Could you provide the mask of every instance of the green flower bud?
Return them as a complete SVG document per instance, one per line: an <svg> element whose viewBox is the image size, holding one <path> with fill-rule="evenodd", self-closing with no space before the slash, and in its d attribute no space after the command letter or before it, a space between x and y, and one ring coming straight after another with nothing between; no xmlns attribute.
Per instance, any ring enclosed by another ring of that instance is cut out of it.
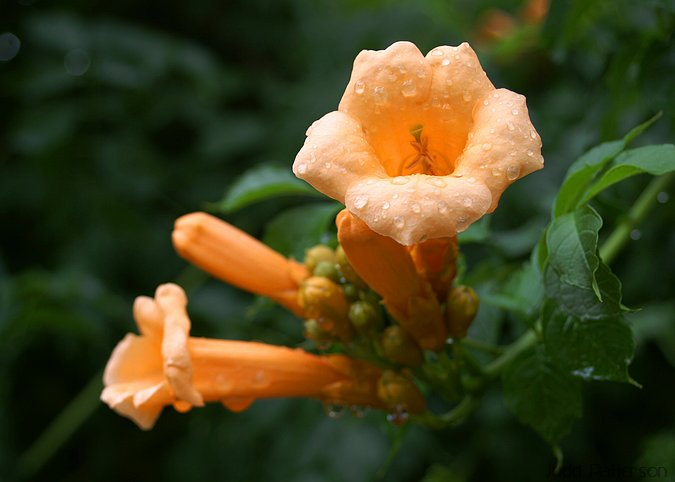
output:
<svg viewBox="0 0 675 482"><path fill-rule="evenodd" d="M329 247L325 245L316 245L306 251L304 263L309 271L313 273L319 263L325 261L334 264L336 263L335 252Z"/></svg>
<svg viewBox="0 0 675 482"><path fill-rule="evenodd" d="M378 381L377 390L378 397L389 409L403 409L408 410L414 413L418 413L424 410L425 402L423 397L414 383L409 377L391 370L385 370Z"/></svg>
<svg viewBox="0 0 675 482"><path fill-rule="evenodd" d="M380 313L378 307L374 306L370 303L363 301L357 301L352 303L349 310L349 319L359 332L366 333L378 330L382 325L383 321Z"/></svg>
<svg viewBox="0 0 675 482"><path fill-rule="evenodd" d="M345 295L348 300L354 302L352 301L357 301L359 298L359 290L355 285L348 283L342 286Z"/></svg>
<svg viewBox="0 0 675 482"><path fill-rule="evenodd" d="M320 324L317 320L313 319L309 319L304 321L303 325L304 327L304 336L309 339L319 343L330 341L332 341L330 334L323 330Z"/></svg>
<svg viewBox="0 0 675 482"><path fill-rule="evenodd" d="M455 339L460 339L466 336L468 330L478 310L479 304L478 296L472 288L467 286L457 286L452 289L447 297L445 315L448 331L451 337Z"/></svg>
<svg viewBox="0 0 675 482"><path fill-rule="evenodd" d="M348 317L349 306L342 290L337 284L327 278L314 276L306 279L302 284L299 291L299 303L305 316L317 320L323 330L343 341L350 341L355 333Z"/></svg>
<svg viewBox="0 0 675 482"><path fill-rule="evenodd" d="M340 278L340 274L335 263L330 261L319 261L315 268L313 272L314 276L325 277L337 282Z"/></svg>
<svg viewBox="0 0 675 482"><path fill-rule="evenodd" d="M393 325L385 329L380 338L380 344L383 356L389 360L402 365L412 367L420 365L423 360L423 352L411 337L398 325Z"/></svg>
<svg viewBox="0 0 675 482"><path fill-rule="evenodd" d="M348 281L353 284L358 288L363 289L368 288L364 281L360 278L351 265L348 260L342 246L339 245L336 249L335 254L335 258L338 265L341 273L344 278Z"/></svg>

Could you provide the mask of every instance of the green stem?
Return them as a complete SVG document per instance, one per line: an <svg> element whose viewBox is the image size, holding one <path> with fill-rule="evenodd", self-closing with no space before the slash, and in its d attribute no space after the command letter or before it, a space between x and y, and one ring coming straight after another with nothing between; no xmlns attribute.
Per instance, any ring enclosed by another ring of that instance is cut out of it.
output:
<svg viewBox="0 0 675 482"><path fill-rule="evenodd" d="M494 378L499 375L503 368L509 364L518 356L523 352L535 344L539 340L537 335L533 330L529 330L510 345L503 354L485 367L483 371L486 379Z"/></svg>
<svg viewBox="0 0 675 482"><path fill-rule="evenodd" d="M444 414L438 415L429 412L411 417L413 421L421 423L432 429L443 429L460 423L466 419L474 410L478 403L477 399L471 396L466 396L463 400L450 411Z"/></svg>
<svg viewBox="0 0 675 482"><path fill-rule="evenodd" d="M17 462L17 467L20 475L29 478L36 474L53 455L57 452L100 405L99 397L102 387L102 372L98 372L80 392L52 422L33 444L20 456Z"/></svg>
<svg viewBox="0 0 675 482"><path fill-rule="evenodd" d="M628 213L622 220L605 242L600 250L600 258L607 264L611 263L630 238L630 234L634 227L643 221L646 216L657 200L657 195L666 188L670 181L672 181L674 174L670 173L653 179L641 194Z"/></svg>
<svg viewBox="0 0 675 482"><path fill-rule="evenodd" d="M468 338L461 339L462 344L470 348L476 349L493 355L499 355L503 353L506 348L472 339Z"/></svg>

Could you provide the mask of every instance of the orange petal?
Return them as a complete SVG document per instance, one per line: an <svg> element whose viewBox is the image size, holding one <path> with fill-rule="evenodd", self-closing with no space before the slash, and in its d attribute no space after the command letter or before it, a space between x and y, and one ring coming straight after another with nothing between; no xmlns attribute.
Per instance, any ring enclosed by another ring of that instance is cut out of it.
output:
<svg viewBox="0 0 675 482"><path fill-rule="evenodd" d="M297 300L297 290L300 282L309 275L305 267L297 262L288 259L242 231L215 217L204 213L198 212L183 216L176 221L172 237L175 248L182 257L216 277L245 290L271 298L297 314L301 313Z"/></svg>
<svg viewBox="0 0 675 482"><path fill-rule="evenodd" d="M474 124L464 151L457 161L456 175L473 177L488 188L492 195L492 201L488 212L492 212L497 206L501 194L513 182L543 167L543 158L541 154L541 139L530 121L524 96L504 89L499 89L479 100L473 114Z"/></svg>

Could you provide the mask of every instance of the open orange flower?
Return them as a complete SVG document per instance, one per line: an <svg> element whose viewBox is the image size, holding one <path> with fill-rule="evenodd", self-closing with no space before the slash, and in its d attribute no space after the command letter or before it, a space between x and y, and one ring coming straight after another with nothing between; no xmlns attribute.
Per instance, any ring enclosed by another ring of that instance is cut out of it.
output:
<svg viewBox="0 0 675 482"><path fill-rule="evenodd" d="M370 364L339 355L317 356L299 350L253 342L189 338L190 321L186 311L187 299L183 290L173 283L158 287L155 298L138 297L134 305L134 315L142 336L128 334L115 348L104 372L104 389L100 398L119 413L130 418L143 429L151 428L165 406L172 405L181 412L210 401L217 401L234 411L245 410L255 399L278 397L312 397L328 403L389 408L387 399L379 397L381 370ZM418 412L424 410L424 399L414 386L407 383L408 396L402 402L409 411Z"/></svg>
<svg viewBox="0 0 675 482"><path fill-rule="evenodd" d="M288 259L259 241L233 226L202 211L181 216L176 222L172 237L175 248L182 257L216 277L242 289L271 298L300 316L301 311L298 301L298 288L300 283L310 275L304 265Z"/></svg>
<svg viewBox="0 0 675 482"><path fill-rule="evenodd" d="M351 78L337 111L327 114L308 129L306 142L296 157L293 168L295 174L325 194L345 204L351 213L363 220L373 231L393 238L401 244L410 245L431 238L454 236L485 214L494 210L504 189L514 181L542 167L541 140L530 121L524 97L504 89L496 89L488 79L471 47L466 42L457 47L440 46L423 56L413 43L398 42L383 51L362 51L356 58Z"/></svg>

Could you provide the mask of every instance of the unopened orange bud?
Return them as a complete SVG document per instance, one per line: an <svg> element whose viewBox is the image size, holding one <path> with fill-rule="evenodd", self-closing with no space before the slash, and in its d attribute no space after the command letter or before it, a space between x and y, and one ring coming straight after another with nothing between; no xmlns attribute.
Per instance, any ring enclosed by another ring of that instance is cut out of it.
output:
<svg viewBox="0 0 675 482"><path fill-rule="evenodd" d="M429 282L439 301L444 301L456 275L456 263L458 254L457 239L455 236L450 238L438 238L425 241L414 245L409 248L410 254L415 264L417 272Z"/></svg>
<svg viewBox="0 0 675 482"><path fill-rule="evenodd" d="M393 325L385 329L380 338L380 344L383 356L392 362L411 367L417 366L421 364L423 360L423 355L422 351L412 338L399 326Z"/></svg>
<svg viewBox="0 0 675 482"><path fill-rule="evenodd" d="M379 380L377 387L377 394L380 399L388 408L397 410L402 409L415 413L419 413L423 411L425 407L425 402L424 398L415 384L409 377L391 370L385 370Z"/></svg>
<svg viewBox="0 0 675 482"><path fill-rule="evenodd" d="M328 278L313 276L303 282L299 291L299 303L307 317L316 319L323 330L343 341L348 341L352 339L354 334L353 328L348 319L349 306L343 292L339 286Z"/></svg>
<svg viewBox="0 0 675 482"><path fill-rule="evenodd" d="M446 304L446 311L445 316L451 338L458 339L465 337L470 326L477 313L479 305L479 300L477 295L471 287L461 285L453 288L449 293Z"/></svg>

